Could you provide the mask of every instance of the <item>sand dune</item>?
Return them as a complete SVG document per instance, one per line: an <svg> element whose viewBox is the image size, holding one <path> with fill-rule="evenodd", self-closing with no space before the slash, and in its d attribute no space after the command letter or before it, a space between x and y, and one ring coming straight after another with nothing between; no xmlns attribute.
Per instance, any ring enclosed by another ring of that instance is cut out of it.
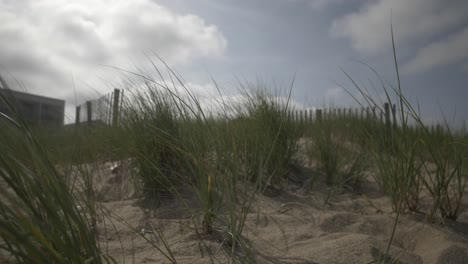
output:
<svg viewBox="0 0 468 264"><path fill-rule="evenodd" d="M273 196L258 196L246 222L244 237L249 244L258 263L369 263L383 256L388 244L395 218L387 197L380 193L370 178L362 185L367 197L357 192L348 191L333 194L326 204L324 202L326 193L320 180L315 182L311 189L304 187L314 171L311 167L296 171L290 175L291 181ZM99 194L103 207L111 212L111 217L102 221L99 226L100 241L105 249L120 263L170 263L149 241L159 246L164 244L154 233L158 230L163 233L177 261L183 263L224 263L229 262L224 250L229 250L228 244L221 235L201 238L194 233L192 220L186 210L182 210L176 201L169 199L158 206L152 208L143 206L130 183L131 174L123 170L112 174L106 165L99 174ZM449 263L468 263L468 212L464 212L457 222L427 223L423 214L407 214L401 215L395 237L387 257L388 263L432 263L436 264ZM145 229L144 239L139 233Z"/></svg>

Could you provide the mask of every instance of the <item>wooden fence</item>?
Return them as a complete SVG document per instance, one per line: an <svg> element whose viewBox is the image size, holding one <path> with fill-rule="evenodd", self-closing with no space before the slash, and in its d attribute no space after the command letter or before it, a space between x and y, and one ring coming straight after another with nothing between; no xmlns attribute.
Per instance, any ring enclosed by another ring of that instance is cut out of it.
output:
<svg viewBox="0 0 468 264"><path fill-rule="evenodd" d="M288 110L287 114L288 120L303 123L310 123L319 122L322 120L332 120L348 118L367 119L372 119L385 124L389 129L398 125L396 109L395 104L391 105L388 103L384 103L383 108L372 107L360 108L337 108L307 109ZM439 123L428 125L427 127L431 133L440 133L447 132L447 127ZM467 131L465 123L459 132L464 135ZM414 128L419 127L415 124L408 124L410 128Z"/></svg>
<svg viewBox="0 0 468 264"><path fill-rule="evenodd" d="M389 103L385 103L384 106L383 111L375 107L359 108L334 108L310 109L288 110L288 119L293 121L302 122L309 122L311 123L315 121L334 119L347 118L356 118L360 119L371 118L378 119L383 122L384 120L388 123L396 123L395 117L395 113L396 109L394 104L391 108Z"/></svg>
<svg viewBox="0 0 468 264"><path fill-rule="evenodd" d="M121 106L123 99L123 90L118 89L114 89L114 91L97 99L88 101L76 107L75 123L78 124L84 123L88 124L95 123L103 123L109 125L117 126L118 124L121 110Z"/></svg>
<svg viewBox="0 0 468 264"><path fill-rule="evenodd" d="M346 118L369 119L373 119L385 123L388 127L397 126L396 113L396 108L394 104L384 103L383 108L372 107L360 108L332 108L310 109L303 109L289 110L287 113L288 120L304 123L311 123L323 120L329 120ZM119 122L123 100L124 90L118 89L114 89L114 91L97 99L88 101L76 107L76 124L87 123L87 124L96 123L103 123L109 125L117 126ZM428 127L432 133L441 132L445 130L444 126L437 124L433 124Z"/></svg>

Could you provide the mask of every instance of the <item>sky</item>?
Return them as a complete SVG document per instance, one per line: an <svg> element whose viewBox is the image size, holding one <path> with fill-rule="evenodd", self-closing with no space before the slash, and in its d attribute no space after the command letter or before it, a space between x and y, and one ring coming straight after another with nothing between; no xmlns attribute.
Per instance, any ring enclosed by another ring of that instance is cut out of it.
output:
<svg viewBox="0 0 468 264"><path fill-rule="evenodd" d="M157 62L156 53L173 69L182 75L190 88L201 94L213 92L213 79L231 96L236 96L239 90L239 82L261 82L274 93L288 88L294 79L293 100L296 105L306 107L350 107L358 105L349 94L357 93L346 73L363 87L381 86L374 69L386 85L396 85L397 81L394 64L390 26L393 26L402 89L407 98L420 106L423 117L429 122L441 120L443 112L447 119L458 123L468 119L468 3L464 0L214 0L82 0L78 1L58 0L0 0L0 72L9 82L13 88L20 89L18 83L29 92L66 100L67 121L74 120L74 108L85 101L109 93L124 75L110 66L132 70L137 67L157 76L151 69L148 58ZM382 96L382 90L376 90L375 95Z"/></svg>

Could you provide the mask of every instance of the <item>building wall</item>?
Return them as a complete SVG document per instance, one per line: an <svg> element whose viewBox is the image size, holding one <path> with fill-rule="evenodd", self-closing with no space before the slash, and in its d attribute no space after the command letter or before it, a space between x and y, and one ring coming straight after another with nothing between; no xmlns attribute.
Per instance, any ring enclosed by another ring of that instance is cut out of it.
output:
<svg viewBox="0 0 468 264"><path fill-rule="evenodd" d="M33 125L55 125L59 126L64 124L64 119L65 101L26 93L9 90L0 89L0 94L6 98L11 102L15 102L17 109L24 118ZM4 105L3 100L0 100L0 111L9 114L6 105Z"/></svg>

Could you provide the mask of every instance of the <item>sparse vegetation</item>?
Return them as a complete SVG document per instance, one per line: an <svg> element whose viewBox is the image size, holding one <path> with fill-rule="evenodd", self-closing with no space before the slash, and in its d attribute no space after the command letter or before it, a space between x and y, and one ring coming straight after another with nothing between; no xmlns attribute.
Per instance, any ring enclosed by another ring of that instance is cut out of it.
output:
<svg viewBox="0 0 468 264"><path fill-rule="evenodd" d="M93 206L87 206L94 203L92 196L76 197L67 183L64 177L52 163L43 147L31 132L26 123L20 118L12 119L2 115L0 135L2 139L0 146L0 176L1 180L0 221L1 249L9 253L8 259L2 259L2 261L14 261L18 263L112 263L113 259L103 252L96 238ZM0 100L8 100L2 97Z"/></svg>
<svg viewBox="0 0 468 264"><path fill-rule="evenodd" d="M318 161L319 166L325 175L325 183L333 189L346 187L358 190L364 176L363 174L366 169L365 156L361 149L346 137L339 136L341 131L334 124L338 121L330 120L325 120L314 125L314 127L311 133L312 142L309 147L308 152L311 157ZM337 122L346 122L344 119Z"/></svg>
<svg viewBox="0 0 468 264"><path fill-rule="evenodd" d="M189 221L184 223L198 240L201 253L206 251L214 263L214 254L205 243L211 239L217 241L231 262L254 263L260 256L246 234L247 222L260 196L271 188L280 193L289 179L291 169L296 169L303 162L298 154L302 137L307 139L307 157L315 161L328 187L326 200L337 191L360 193L362 184L368 180L366 175L372 175L382 192L387 195L396 217L384 257L389 254L399 217L407 211L426 213L432 219L437 218L455 220L463 213L463 199L468 181L467 135L453 133L447 124L444 132L429 130L413 106L406 98L399 83L394 87L382 87L389 105L386 109L360 86L355 86L364 101L358 101L363 109L375 109L377 117L381 112L385 119L382 123L370 111L361 118L354 116L335 118L331 116L319 121L301 123L288 119L290 92L285 96L268 94L262 85L243 85L243 102L217 102L217 113L208 113L186 85L175 73L168 69L171 84L162 84L146 76L130 73L131 77L144 84L128 90L131 95L123 104L119 126L77 126L54 131L28 127L20 115L0 116L0 174L1 180L0 221L1 249L9 253L9 258L21 263L96 263L117 262L104 250L107 237L98 232L100 223L114 215L100 204L95 177L105 162L128 159L134 172L132 176L137 187L138 206L144 206L146 210L155 212L167 203L177 203L176 209ZM139 234L172 264L178 261L162 229L154 228L155 241L145 237L145 230ZM427 192L433 201L429 210L420 206L422 192ZM258 210L256 214L258 223L262 212ZM392 112L392 101L397 104ZM12 107L7 98L1 98Z"/></svg>

